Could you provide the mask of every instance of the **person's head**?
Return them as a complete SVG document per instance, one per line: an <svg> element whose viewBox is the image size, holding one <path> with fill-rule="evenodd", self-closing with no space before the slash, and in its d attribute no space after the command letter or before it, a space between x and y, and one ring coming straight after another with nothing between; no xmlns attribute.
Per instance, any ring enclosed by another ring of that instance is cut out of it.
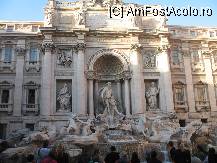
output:
<svg viewBox="0 0 217 163"><path fill-rule="evenodd" d="M52 148L49 154L50 157L54 159L55 158L57 157L56 150L55 148Z"/></svg>
<svg viewBox="0 0 217 163"><path fill-rule="evenodd" d="M99 149L97 149L94 151L94 155L99 155L100 152Z"/></svg>
<svg viewBox="0 0 217 163"><path fill-rule="evenodd" d="M49 141L47 140L43 142L43 148L47 148L49 144Z"/></svg>
<svg viewBox="0 0 217 163"><path fill-rule="evenodd" d="M29 154L27 157L27 161L30 162L32 162L34 159L34 155L33 154Z"/></svg>
<svg viewBox="0 0 217 163"><path fill-rule="evenodd" d="M179 141L178 144L178 149L184 150L185 146L184 148L184 143L181 141Z"/></svg>
<svg viewBox="0 0 217 163"><path fill-rule="evenodd" d="M133 152L132 155L131 161L132 160L138 160L139 159L138 156L137 152Z"/></svg>
<svg viewBox="0 0 217 163"><path fill-rule="evenodd" d="M111 146L110 148L111 152L115 152L116 150L115 146Z"/></svg>
<svg viewBox="0 0 217 163"><path fill-rule="evenodd" d="M6 141L2 141L0 145L1 145L1 147L5 149L9 148L9 143Z"/></svg>
<svg viewBox="0 0 217 163"><path fill-rule="evenodd" d="M150 152L152 153L149 155L151 155L151 159L157 158L157 152L154 150Z"/></svg>
<svg viewBox="0 0 217 163"><path fill-rule="evenodd" d="M173 146L174 148L174 143L171 141L168 142L168 147L172 148Z"/></svg>
<svg viewBox="0 0 217 163"><path fill-rule="evenodd" d="M58 153L62 153L66 150L65 149L63 144L58 144L57 148L56 149Z"/></svg>
<svg viewBox="0 0 217 163"><path fill-rule="evenodd" d="M211 155L215 155L215 149L213 148L209 148L208 154Z"/></svg>

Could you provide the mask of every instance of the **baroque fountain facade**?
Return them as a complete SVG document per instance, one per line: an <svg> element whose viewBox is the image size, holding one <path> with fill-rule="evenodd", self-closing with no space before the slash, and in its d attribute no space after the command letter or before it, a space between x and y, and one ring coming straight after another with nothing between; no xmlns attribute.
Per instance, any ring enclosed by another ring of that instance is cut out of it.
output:
<svg viewBox="0 0 217 163"><path fill-rule="evenodd" d="M116 6L122 6L126 9L139 7L144 9L144 6L135 4L127 4L121 1L95 1L91 0L85 1L69 2L53 0L48 0L45 10L45 20L40 22L0 22L0 52L1 56L0 67L0 127L1 139L10 138L24 128L37 131L32 133L25 138L22 143L28 143L39 137L45 139L55 139L59 138L63 141L82 145L86 141L90 144L99 143L117 144L153 142L165 142L171 139L184 139L188 142L194 132L202 132L202 120L207 126L212 123L212 129L217 115L216 96L216 84L217 29L213 28L185 27L167 25L167 18L150 14L146 16L135 16L131 14L123 18L117 16L109 17L109 7ZM161 6L149 6L160 10ZM187 124L184 130L179 128L180 124L183 128Z"/></svg>

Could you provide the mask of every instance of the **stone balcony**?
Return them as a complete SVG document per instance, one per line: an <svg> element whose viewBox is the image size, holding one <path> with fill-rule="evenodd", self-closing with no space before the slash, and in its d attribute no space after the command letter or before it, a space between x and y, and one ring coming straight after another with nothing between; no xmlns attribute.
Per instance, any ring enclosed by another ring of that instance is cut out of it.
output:
<svg viewBox="0 0 217 163"><path fill-rule="evenodd" d="M210 105L209 101L195 101L196 109L197 112L208 111L210 110Z"/></svg>
<svg viewBox="0 0 217 163"><path fill-rule="evenodd" d="M5 104L7 103L1 103L0 106L0 112L7 112L8 114L12 114L13 110L13 104L7 104L9 103Z"/></svg>
<svg viewBox="0 0 217 163"><path fill-rule="evenodd" d="M8 70L13 71L15 69L16 65L16 61L7 62L1 61L0 62L0 70Z"/></svg>
<svg viewBox="0 0 217 163"><path fill-rule="evenodd" d="M22 113L24 116L32 113L35 115L38 115L39 113L39 104L23 104L22 107Z"/></svg>

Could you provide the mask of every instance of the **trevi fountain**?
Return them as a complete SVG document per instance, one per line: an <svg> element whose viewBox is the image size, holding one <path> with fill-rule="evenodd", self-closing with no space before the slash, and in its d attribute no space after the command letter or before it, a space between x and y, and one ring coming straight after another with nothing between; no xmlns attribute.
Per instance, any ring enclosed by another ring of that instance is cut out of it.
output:
<svg viewBox="0 0 217 163"><path fill-rule="evenodd" d="M129 156L134 152L138 152L141 159L145 161L144 155L153 149L157 150L163 161L168 162L166 145L170 140L176 143L181 140L194 151L197 145L217 145L217 107L216 103L217 91L217 28L193 27L167 24L167 17L161 16L154 16L151 11L145 16L146 8L160 10L162 6L156 5L125 3L121 0L81 0L74 2L59 0L48 0L44 10L44 21L21 22L17 21L0 21L0 143L6 140L10 147L2 152L0 156L9 162L21 162L21 158L34 151L35 146L48 139L51 145L62 143L72 159L86 151L91 155L94 149L99 149L103 158L109 151L109 147L113 145L117 148L118 152L125 152ZM119 14L120 8L123 9L123 15ZM139 9L140 13L135 13Z"/></svg>
<svg viewBox="0 0 217 163"><path fill-rule="evenodd" d="M181 141L190 146L194 146L201 143L216 145L216 127L205 125L203 125L201 121L196 120L191 122L185 127L181 127L177 120L176 114L173 112L167 113L156 110L146 114L135 116L128 116L121 112L118 107L117 102L113 94L110 81L99 91L99 100L101 100L104 110L102 113L92 117L82 118L75 114L70 115L67 125L63 127L58 131L54 125L42 128L38 131L29 132L28 130L18 130L10 135L8 141L16 144L16 148L10 148L1 154L2 157L10 158L17 154L23 156L29 152L33 152L33 145L47 140L52 144L63 143L72 159L82 153L82 150L89 150L89 155L93 154L94 149L99 149L101 156L105 156L109 151L109 146L115 146L117 150L126 153L129 158L132 152L138 152L143 161L145 161L145 154L153 150L158 151L162 159L165 163L169 163L167 150L166 149L166 145L170 139L173 142ZM61 107L64 111L68 106L70 94L69 96L66 83L64 86L61 90L58 98L61 102ZM146 93L151 107L156 107L156 99L159 89L154 86L154 82L150 88ZM198 139L203 139L202 142Z"/></svg>

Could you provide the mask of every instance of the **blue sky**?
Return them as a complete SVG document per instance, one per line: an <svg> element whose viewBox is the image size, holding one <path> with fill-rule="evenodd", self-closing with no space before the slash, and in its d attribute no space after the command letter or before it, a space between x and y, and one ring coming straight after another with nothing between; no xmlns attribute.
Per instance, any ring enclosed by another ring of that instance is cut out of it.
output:
<svg viewBox="0 0 217 163"><path fill-rule="evenodd" d="M185 17L185 16L176 17L174 16L168 17L169 21L168 24L182 25L199 26L204 26L217 27L217 1L215 0L124 0L124 2L128 3L133 2L131 3L148 4L160 4L164 6L172 6L181 8L182 7L186 7L190 6L195 7L200 10L201 7L205 8L206 7L210 7L212 10L212 16L206 16L202 17L198 16L199 17L189 16ZM43 20L43 9L47 1L48 0L0 0L0 20L17 20L38 21ZM73 0L69 0L67 1L71 1Z"/></svg>

